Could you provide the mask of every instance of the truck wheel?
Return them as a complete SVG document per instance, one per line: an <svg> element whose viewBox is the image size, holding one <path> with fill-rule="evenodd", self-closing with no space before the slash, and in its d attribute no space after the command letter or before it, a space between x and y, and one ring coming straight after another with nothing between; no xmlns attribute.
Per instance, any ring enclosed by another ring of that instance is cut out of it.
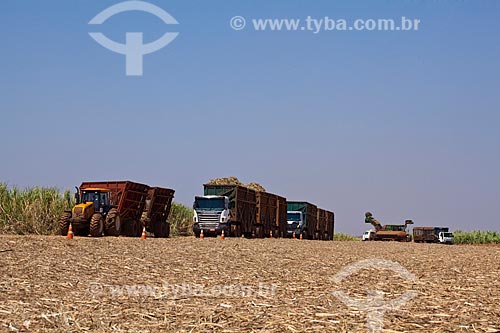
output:
<svg viewBox="0 0 500 333"><path fill-rule="evenodd" d="M259 225L257 225L255 231L256 238L263 238L264 234L263 227Z"/></svg>
<svg viewBox="0 0 500 333"><path fill-rule="evenodd" d="M101 237L104 229L104 223L102 215L98 213L94 214L93 215L90 222L90 236L95 237Z"/></svg>
<svg viewBox="0 0 500 333"><path fill-rule="evenodd" d="M106 217L105 229L105 233L106 235L115 236L119 236L121 231L121 222L118 210L115 208L111 208Z"/></svg>
<svg viewBox="0 0 500 333"><path fill-rule="evenodd" d="M237 237L241 237L242 235L241 229L241 225L238 223L236 224L234 224L235 231L234 236Z"/></svg>
<svg viewBox="0 0 500 333"><path fill-rule="evenodd" d="M62 215L59 222L59 229L60 233L62 236L66 236L68 232L70 223L71 213L65 211Z"/></svg>

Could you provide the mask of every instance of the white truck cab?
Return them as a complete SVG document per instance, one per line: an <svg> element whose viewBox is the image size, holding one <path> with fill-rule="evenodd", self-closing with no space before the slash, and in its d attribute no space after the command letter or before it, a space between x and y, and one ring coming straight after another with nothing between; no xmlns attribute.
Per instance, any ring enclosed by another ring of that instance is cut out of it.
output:
<svg viewBox="0 0 500 333"><path fill-rule="evenodd" d="M205 196L196 196L193 206L194 212L193 221L194 223L193 230L198 237L202 229L206 233L211 233L220 234L224 230L227 236L228 234L228 225L230 221L231 214L230 213L230 202L228 197L222 196L209 195Z"/></svg>
<svg viewBox="0 0 500 333"><path fill-rule="evenodd" d="M439 232L438 239L439 237L439 242L442 244L453 244L453 239L454 237L452 232Z"/></svg>
<svg viewBox="0 0 500 333"><path fill-rule="evenodd" d="M362 236L362 241L369 241L374 239L375 233L377 231L373 230L368 230L364 232Z"/></svg>

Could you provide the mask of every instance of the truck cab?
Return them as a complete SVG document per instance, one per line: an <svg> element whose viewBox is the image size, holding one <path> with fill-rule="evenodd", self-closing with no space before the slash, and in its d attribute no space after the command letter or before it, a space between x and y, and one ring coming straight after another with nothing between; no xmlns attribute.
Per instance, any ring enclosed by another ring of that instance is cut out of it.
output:
<svg viewBox="0 0 500 333"><path fill-rule="evenodd" d="M376 231L374 230L368 230L364 232L362 236L362 241L369 241L374 240Z"/></svg>
<svg viewBox="0 0 500 333"><path fill-rule="evenodd" d="M287 236L292 237L294 234L296 238L299 238L301 233L303 232L306 227L306 224L304 220L304 214L300 211L287 211Z"/></svg>
<svg viewBox="0 0 500 333"><path fill-rule="evenodd" d="M438 238L440 243L443 244L453 244L453 241L454 237L452 232L439 232Z"/></svg>
<svg viewBox="0 0 500 333"><path fill-rule="evenodd" d="M206 196L196 196L193 206L194 213L193 220L193 231L198 238L202 230L203 230L204 235L211 234L220 235L224 231L228 236L230 217L230 202L229 198L225 196L208 195Z"/></svg>

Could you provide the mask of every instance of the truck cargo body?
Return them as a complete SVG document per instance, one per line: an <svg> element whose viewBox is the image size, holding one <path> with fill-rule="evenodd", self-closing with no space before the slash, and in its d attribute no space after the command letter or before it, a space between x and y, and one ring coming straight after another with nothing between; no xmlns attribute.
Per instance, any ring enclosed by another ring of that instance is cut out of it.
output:
<svg viewBox="0 0 500 333"><path fill-rule="evenodd" d="M317 219L315 228L314 239L325 240L333 240L334 222L334 213L323 209L317 208Z"/></svg>
<svg viewBox="0 0 500 333"><path fill-rule="evenodd" d="M440 233L449 233L449 228L445 227L414 227L413 230L413 238L414 242L440 243Z"/></svg>
<svg viewBox="0 0 500 333"><path fill-rule="evenodd" d="M334 238L334 226L335 224L334 219L335 217L334 212L328 211L326 211L326 231L325 229L323 240L333 240Z"/></svg>
<svg viewBox="0 0 500 333"><path fill-rule="evenodd" d="M271 235L274 237L279 237L282 235L287 222L286 203L286 199L277 195L266 192L257 192L256 196L257 202L257 211L256 220L257 226L256 237L267 237ZM262 230L263 233L259 232Z"/></svg>
<svg viewBox="0 0 500 333"><path fill-rule="evenodd" d="M317 207L314 205L307 202L293 201L287 201L287 236L291 238L294 234L296 238L302 234L304 238L313 239L317 222Z"/></svg>
<svg viewBox="0 0 500 333"><path fill-rule="evenodd" d="M326 216L326 210L319 208L317 208L317 216L315 228L314 233L314 239L322 239L324 235L324 233L326 229L326 225L327 221L326 222L327 217Z"/></svg>
<svg viewBox="0 0 500 333"><path fill-rule="evenodd" d="M194 210L194 221L193 230L195 235L199 236L202 229L205 234L221 234L223 230L226 236L234 236L238 237L242 235L250 236L256 235L258 227L256 222L257 206L257 196L256 191L242 186L234 185L214 185L204 184L204 196L199 196L195 197Z"/></svg>
<svg viewBox="0 0 500 333"><path fill-rule="evenodd" d="M152 232L155 237L169 237L170 231L170 225L167 220L170 212L171 206L175 191L172 189L157 187L149 188L146 204L146 208L143 214L142 221L148 232Z"/></svg>
<svg viewBox="0 0 500 333"><path fill-rule="evenodd" d="M129 181L108 181L104 182L83 182L80 187L81 190L88 188L95 188L108 189L110 192L109 196L110 204L118 210L121 222L121 234L128 236L140 236L142 228L141 225L141 217L145 208L146 200L148 194L149 186L142 184ZM72 219L73 223L77 222Z"/></svg>

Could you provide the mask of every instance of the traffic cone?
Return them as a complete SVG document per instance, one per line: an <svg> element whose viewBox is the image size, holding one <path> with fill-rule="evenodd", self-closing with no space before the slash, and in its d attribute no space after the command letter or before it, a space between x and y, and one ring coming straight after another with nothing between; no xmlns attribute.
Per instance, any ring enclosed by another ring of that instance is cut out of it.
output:
<svg viewBox="0 0 500 333"><path fill-rule="evenodd" d="M200 235L200 239L203 239L204 238L204 234L203 230L201 230Z"/></svg>
<svg viewBox="0 0 500 333"><path fill-rule="evenodd" d="M225 238L225 234L223 229L221 235L221 240L224 240Z"/></svg>
<svg viewBox="0 0 500 333"><path fill-rule="evenodd" d="M68 229L67 237L65 238L69 239L73 239L74 235L72 227L72 226L71 222Z"/></svg>
<svg viewBox="0 0 500 333"><path fill-rule="evenodd" d="M146 240L146 230L144 226L143 229L141 237L142 240Z"/></svg>
<svg viewBox="0 0 500 333"><path fill-rule="evenodd" d="M296 235L294 232L292 235L293 240L294 239L296 239Z"/></svg>
<svg viewBox="0 0 500 333"><path fill-rule="evenodd" d="M303 236L301 232L299 240L303 240Z"/></svg>
<svg viewBox="0 0 500 333"><path fill-rule="evenodd" d="M270 231L270 238L274 237L273 236L273 233L271 229Z"/></svg>

